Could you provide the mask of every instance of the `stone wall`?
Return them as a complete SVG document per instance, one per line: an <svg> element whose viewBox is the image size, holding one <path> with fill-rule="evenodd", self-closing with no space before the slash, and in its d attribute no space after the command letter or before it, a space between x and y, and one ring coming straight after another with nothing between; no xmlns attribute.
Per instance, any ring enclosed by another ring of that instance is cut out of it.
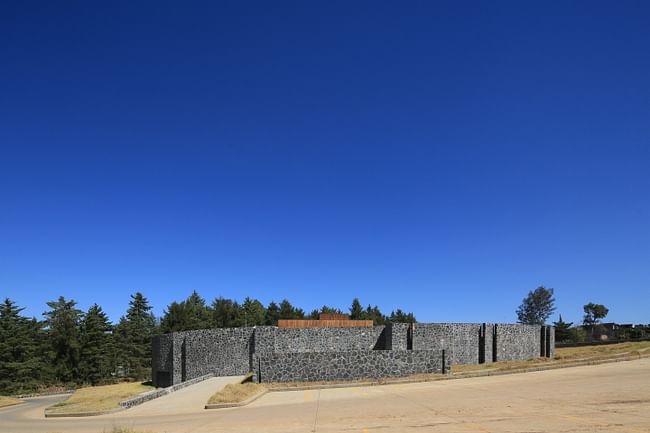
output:
<svg viewBox="0 0 650 433"><path fill-rule="evenodd" d="M440 350L421 351L370 350L353 350L355 351L334 352L270 353L261 355L257 358L256 378L263 383L278 382L351 380L369 378L395 377L426 373L441 373L442 363L442 354Z"/></svg>
<svg viewBox="0 0 650 433"><path fill-rule="evenodd" d="M155 336L152 340L152 380L155 386L160 387L166 387L172 385L172 376L171 376L173 361L173 335L170 334Z"/></svg>
<svg viewBox="0 0 650 433"><path fill-rule="evenodd" d="M255 334L255 353L262 353L277 352L288 353L317 352L336 352L354 350L371 350L376 347L384 330L384 326L368 327L302 328L257 327Z"/></svg>
<svg viewBox="0 0 650 433"><path fill-rule="evenodd" d="M409 335L409 330L412 325L407 323L397 323L386 326L387 334L386 345L385 349L390 350L405 350L409 349L408 345Z"/></svg>
<svg viewBox="0 0 650 433"><path fill-rule="evenodd" d="M452 347L452 353L450 359L450 364L479 364L479 337L481 328L481 324L462 324L453 324Z"/></svg>
<svg viewBox="0 0 650 433"><path fill-rule="evenodd" d="M253 338L254 328L243 328L213 329L180 333L184 335L185 373L183 380L191 379L212 373L218 376L228 376L245 374L249 372L253 345Z"/></svg>
<svg viewBox="0 0 650 433"><path fill-rule="evenodd" d="M176 384L209 374L214 374L219 376L238 375L249 373L252 351L252 340L254 328L229 328L227 329L214 329L180 332L154 337L153 342L152 376L155 387L164 387Z"/></svg>
<svg viewBox="0 0 650 433"><path fill-rule="evenodd" d="M447 359L449 364L477 364L479 361L479 336L482 324L446 323L418 323L414 325L413 334L413 350L445 350Z"/></svg>
<svg viewBox="0 0 650 433"><path fill-rule="evenodd" d="M416 363L413 368L421 368L421 354L408 359L403 352L445 352L447 365L514 360L522 360L544 356L552 357L554 353L554 327L502 324L418 323L354 328L281 328L265 326L249 328L216 329L181 332L155 337L153 343L152 374L154 385L161 387L173 385L208 374L222 375L241 375L260 368L260 363L273 359L290 362L295 366L294 359L302 359L318 368L323 380L342 371L351 371L350 375L368 374L375 367L400 375L405 360L412 359ZM368 364L355 370L348 366L352 359ZM333 357L340 360L345 367L332 367L328 360ZM387 366L391 359L387 352L396 352L395 366ZM287 373L270 370L272 374L284 377ZM319 357L323 359L319 365L315 359ZM341 354L354 351L349 357ZM311 354L301 358L298 354ZM302 377L304 373L295 374Z"/></svg>
<svg viewBox="0 0 650 433"><path fill-rule="evenodd" d="M484 326L485 334L483 342L484 358L484 363L493 363L494 331L494 324L485 323ZM481 348L479 346L479 351Z"/></svg>
<svg viewBox="0 0 650 433"><path fill-rule="evenodd" d="M496 358L497 361L504 361L523 360L540 357L540 331L541 327L537 325L503 324L498 324L495 326L496 332L496 345L497 349Z"/></svg>

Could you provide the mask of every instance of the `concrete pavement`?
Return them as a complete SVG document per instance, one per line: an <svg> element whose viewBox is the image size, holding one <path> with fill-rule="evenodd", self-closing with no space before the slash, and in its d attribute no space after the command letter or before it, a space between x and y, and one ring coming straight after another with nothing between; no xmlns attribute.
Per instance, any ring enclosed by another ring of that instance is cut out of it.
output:
<svg viewBox="0 0 650 433"><path fill-rule="evenodd" d="M171 413L176 414L195 413L203 411L205 405L210 397L216 392L224 387L228 384L237 383L241 383L245 376L230 376L228 377L214 377L166 395L156 399L134 407L120 414L124 417L135 417L167 415Z"/></svg>
<svg viewBox="0 0 650 433"><path fill-rule="evenodd" d="M409 432L606 432L636 433L650 432L650 358L634 361L503 376L474 378L448 381L370 387L270 393L246 407L215 410L189 409L181 413L174 413L171 406L161 407L155 416L128 411L94 418L76 419L54 419L34 418L34 414L51 402L33 400L26 405L0 410L0 432L23 433L67 432L76 433L109 432L114 426L127 427L161 433L264 432L290 433L295 432L355 432L364 433Z"/></svg>

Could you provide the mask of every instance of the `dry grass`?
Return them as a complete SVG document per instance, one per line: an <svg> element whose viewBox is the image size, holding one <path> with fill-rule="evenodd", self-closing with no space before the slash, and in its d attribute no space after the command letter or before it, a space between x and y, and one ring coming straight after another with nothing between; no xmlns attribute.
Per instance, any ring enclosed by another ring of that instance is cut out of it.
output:
<svg viewBox="0 0 650 433"><path fill-rule="evenodd" d="M596 346L571 347L556 349L556 359L561 360L571 360L598 357L605 357L624 354L640 355L650 349L650 341L645 341L643 342L632 342L616 344Z"/></svg>
<svg viewBox="0 0 650 433"><path fill-rule="evenodd" d="M16 398L5 396L0 396L0 407L4 407L18 404L22 403L22 400Z"/></svg>
<svg viewBox="0 0 650 433"><path fill-rule="evenodd" d="M228 384L221 390L216 393L209 399L208 404L231 403L236 403L244 401L250 398L266 389L264 385L247 382L249 383L233 384Z"/></svg>
<svg viewBox="0 0 650 433"><path fill-rule="evenodd" d="M497 371L503 371L514 370L524 368L532 368L553 365L560 365L578 361L593 360L601 360L624 355L641 356L644 354L650 354L650 342L633 342L608 345L575 347L569 348L557 348L555 358L551 359L547 358L538 358L525 361L507 361L494 363L474 365L453 365L451 368L453 374L490 370Z"/></svg>
<svg viewBox="0 0 650 433"><path fill-rule="evenodd" d="M136 396L144 392L155 389L152 386L144 385L140 383L123 383L119 384L83 388L79 389L66 400L55 404L45 409L50 413L64 413L87 412L104 411L119 408L119 402Z"/></svg>

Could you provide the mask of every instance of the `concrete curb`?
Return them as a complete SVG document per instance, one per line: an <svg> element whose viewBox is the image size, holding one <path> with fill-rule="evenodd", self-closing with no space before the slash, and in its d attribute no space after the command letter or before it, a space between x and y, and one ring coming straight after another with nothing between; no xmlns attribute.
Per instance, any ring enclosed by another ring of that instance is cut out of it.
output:
<svg viewBox="0 0 650 433"><path fill-rule="evenodd" d="M248 399L241 402L229 403L224 403L206 404L204 409L215 409L228 408L245 406L260 398L264 395L270 391L265 388L257 394L253 396Z"/></svg>
<svg viewBox="0 0 650 433"><path fill-rule="evenodd" d="M269 392L285 392L324 389L329 389L378 386L402 384L422 383L480 377L508 375L566 368L595 365L637 360L650 357L650 355L638 355L632 356L628 355L604 359L594 360L588 360L570 363L508 370L500 370L480 371L468 373L460 373L457 375L449 375L426 379L414 379L392 380L385 382L369 382L347 383L320 385L308 385L297 387L287 387L269 388Z"/></svg>

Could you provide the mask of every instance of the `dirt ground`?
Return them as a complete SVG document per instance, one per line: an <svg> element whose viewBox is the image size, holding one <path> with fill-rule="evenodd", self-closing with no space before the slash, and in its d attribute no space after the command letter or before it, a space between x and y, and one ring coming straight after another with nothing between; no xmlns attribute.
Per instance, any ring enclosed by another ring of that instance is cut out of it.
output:
<svg viewBox="0 0 650 433"><path fill-rule="evenodd" d="M124 412L92 418L74 419L44 419L42 415L44 407L56 398L35 399L25 404L0 410L0 431L16 433L42 433L53 432L88 433L110 431L116 426L160 433L267 432L282 433L305 432L348 432L371 433L400 432L504 432L607 432L650 433L650 357L637 360L502 376L482 377L423 383L350 388L269 393L247 407L213 410L205 410L199 407L177 414L172 407L147 409L146 404Z"/></svg>

